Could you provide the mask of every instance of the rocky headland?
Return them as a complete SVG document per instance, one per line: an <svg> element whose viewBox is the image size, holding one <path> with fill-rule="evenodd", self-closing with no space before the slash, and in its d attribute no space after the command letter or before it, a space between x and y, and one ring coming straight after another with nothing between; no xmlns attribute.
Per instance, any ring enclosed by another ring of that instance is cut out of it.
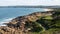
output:
<svg viewBox="0 0 60 34"><path fill-rule="evenodd" d="M0 26L0 34L31 34L30 32L32 32L32 30L34 30L34 28L36 28L36 27L38 28L37 26L35 27L35 25L36 23L35 22L39 21L39 19L44 18L44 16L52 16L55 12L54 11L46 11L46 12L36 12L28 15L29 15L19 16L11 20L9 23L3 23L6 24L7 26ZM38 30L43 29L44 30L44 29L47 29L45 27L46 24L44 25L44 24L41 24L39 25L40 26L40 29ZM36 29L35 29L37 31ZM42 21L43 22L43 21ZM33 32L34 32L34 31Z"/></svg>

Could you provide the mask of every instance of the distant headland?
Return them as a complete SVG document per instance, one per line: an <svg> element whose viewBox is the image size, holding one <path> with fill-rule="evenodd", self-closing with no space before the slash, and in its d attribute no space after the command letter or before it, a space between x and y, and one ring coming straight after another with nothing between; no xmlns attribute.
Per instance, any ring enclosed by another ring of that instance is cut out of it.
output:
<svg viewBox="0 0 60 34"><path fill-rule="evenodd" d="M60 8L60 6L0 6L0 8Z"/></svg>

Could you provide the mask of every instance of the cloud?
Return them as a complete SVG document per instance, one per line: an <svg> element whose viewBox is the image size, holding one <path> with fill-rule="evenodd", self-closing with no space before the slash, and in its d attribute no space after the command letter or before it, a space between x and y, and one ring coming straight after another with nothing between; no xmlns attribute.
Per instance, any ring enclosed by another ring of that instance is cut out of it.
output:
<svg viewBox="0 0 60 34"><path fill-rule="evenodd" d="M13 5L60 5L60 0L0 0L0 6L4 6Z"/></svg>

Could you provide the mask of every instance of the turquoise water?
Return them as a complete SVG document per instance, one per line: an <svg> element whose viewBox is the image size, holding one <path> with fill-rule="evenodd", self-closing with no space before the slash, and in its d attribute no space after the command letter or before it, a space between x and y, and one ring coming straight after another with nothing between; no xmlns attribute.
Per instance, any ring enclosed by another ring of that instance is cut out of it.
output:
<svg viewBox="0 0 60 34"><path fill-rule="evenodd" d="M6 22L7 22L16 17L20 16L27 15L34 12L41 12L45 10L42 8L0 8L0 25L1 25Z"/></svg>

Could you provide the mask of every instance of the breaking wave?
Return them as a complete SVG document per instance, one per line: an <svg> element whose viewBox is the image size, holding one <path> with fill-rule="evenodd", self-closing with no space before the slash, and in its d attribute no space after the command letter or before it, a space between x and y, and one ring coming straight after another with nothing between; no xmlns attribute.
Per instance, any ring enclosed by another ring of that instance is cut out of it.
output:
<svg viewBox="0 0 60 34"><path fill-rule="evenodd" d="M0 21L0 26L7 26L3 23L8 23L13 19L15 18L5 18Z"/></svg>

